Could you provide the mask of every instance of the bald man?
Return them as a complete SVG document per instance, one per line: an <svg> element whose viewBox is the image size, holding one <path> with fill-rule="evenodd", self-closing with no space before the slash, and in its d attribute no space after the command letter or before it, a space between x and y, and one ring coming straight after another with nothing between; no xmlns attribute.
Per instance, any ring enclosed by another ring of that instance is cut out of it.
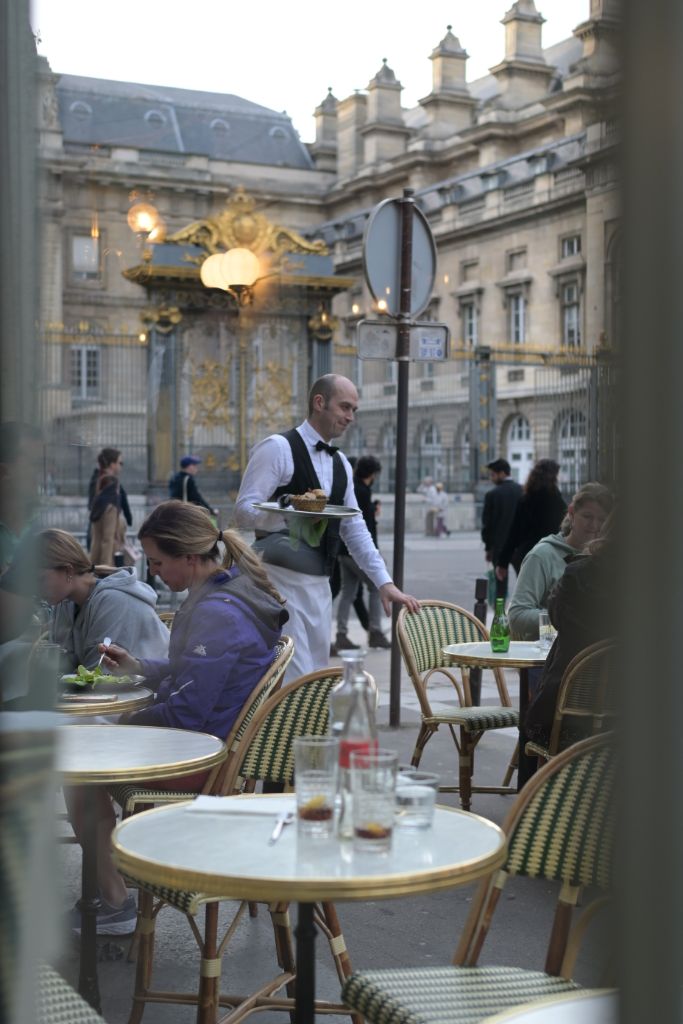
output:
<svg viewBox="0 0 683 1024"><path fill-rule="evenodd" d="M260 551L272 582L286 599L290 618L286 630L294 638L294 655L285 675L285 682L324 667L329 663L331 624L331 597L329 578L341 537L353 559L378 588L385 612L389 614L392 602L399 603L414 611L420 610L417 600L396 587L361 515L341 520L329 520L319 546L310 546L301 539L296 547L291 544L286 517L275 513L265 513L252 507L254 502L275 501L284 493L301 493L314 488L322 488L328 496L328 503L358 508L351 467L347 458L329 442L340 437L353 422L358 406L358 396L355 386L347 377L328 373L314 382L309 394L307 419L297 427L282 434L272 434L254 447L236 500L235 517L238 526L256 530L255 550Z"/></svg>

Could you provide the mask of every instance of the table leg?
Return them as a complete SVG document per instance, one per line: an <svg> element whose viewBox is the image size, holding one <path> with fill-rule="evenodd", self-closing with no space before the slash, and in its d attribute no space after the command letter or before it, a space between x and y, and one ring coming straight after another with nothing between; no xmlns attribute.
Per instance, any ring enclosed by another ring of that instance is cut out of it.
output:
<svg viewBox="0 0 683 1024"><path fill-rule="evenodd" d="M78 905L81 915L80 962L78 991L83 997L97 1012L101 1012L101 1005L98 979L96 931L97 916L100 906L97 888L97 834L96 795L94 788L90 786L85 786L83 800L82 894Z"/></svg>
<svg viewBox="0 0 683 1024"><path fill-rule="evenodd" d="M314 1024L315 1016L315 944L316 930L314 922L314 903L298 903L298 921L295 929L296 945L296 990L295 994L296 1010L295 1017L297 1024Z"/></svg>
<svg viewBox="0 0 683 1024"><path fill-rule="evenodd" d="M536 770L536 758L529 756L524 752L527 740L526 730L524 725L529 704L529 668L520 668L519 714L520 718L519 731L519 759L517 777L517 790L519 791Z"/></svg>

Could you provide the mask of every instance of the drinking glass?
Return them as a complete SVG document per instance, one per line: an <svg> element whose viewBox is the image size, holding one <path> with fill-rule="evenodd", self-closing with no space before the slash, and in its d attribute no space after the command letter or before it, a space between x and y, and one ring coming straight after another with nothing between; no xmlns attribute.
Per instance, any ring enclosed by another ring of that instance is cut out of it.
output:
<svg viewBox="0 0 683 1024"><path fill-rule="evenodd" d="M422 829L429 828L432 824L440 779L438 775L414 769L400 771L397 779L395 825L402 828L411 829Z"/></svg>
<svg viewBox="0 0 683 1024"><path fill-rule="evenodd" d="M361 852L386 853L391 847L395 808L395 799L398 756L396 752L382 749L371 751L357 751L350 754L350 769L353 798L353 850Z"/></svg>
<svg viewBox="0 0 683 1024"><path fill-rule="evenodd" d="M549 613L542 609L539 613L539 636L538 645L540 649L548 651L552 645L557 634L557 632L550 621Z"/></svg>
<svg viewBox="0 0 683 1024"><path fill-rule="evenodd" d="M297 830L299 836L316 839L328 839L334 834L334 813L338 784L339 741L336 737L324 736L301 736L294 739L295 773L295 788L297 808Z"/></svg>

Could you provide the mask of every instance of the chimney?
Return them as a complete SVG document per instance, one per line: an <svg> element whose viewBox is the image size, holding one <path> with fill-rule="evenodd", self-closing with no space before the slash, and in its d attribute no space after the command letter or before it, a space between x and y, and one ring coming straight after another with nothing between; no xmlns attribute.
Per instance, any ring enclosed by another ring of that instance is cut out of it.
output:
<svg viewBox="0 0 683 1024"><path fill-rule="evenodd" d="M339 178L345 178L353 175L363 163L363 140L360 132L366 121L367 96L358 91L337 104L337 174Z"/></svg>
<svg viewBox="0 0 683 1024"><path fill-rule="evenodd" d="M361 131L363 138L363 163L369 165L392 159L404 152L410 131L404 124L401 106L401 94L402 88L393 71L389 68L385 57L380 69L368 85L367 120Z"/></svg>
<svg viewBox="0 0 683 1024"><path fill-rule="evenodd" d="M505 59L489 71L497 79L501 92L495 105L510 109L517 109L537 101L547 94L550 80L555 70L546 63L542 48L542 25L545 19L536 10L534 0L516 0L502 20L505 30Z"/></svg>
<svg viewBox="0 0 683 1024"><path fill-rule="evenodd" d="M472 124L473 110L477 102L470 94L466 81L466 63L469 55L461 46L459 40L451 33L452 26L448 25L446 34L430 56L432 63L432 92L419 102L427 114L428 122L420 131L420 137L440 139L455 135Z"/></svg>
<svg viewBox="0 0 683 1024"><path fill-rule="evenodd" d="M308 147L318 169L324 171L330 171L335 172L337 168L337 113L338 103L332 92L332 88L329 86L327 95L322 102L315 110L316 141Z"/></svg>

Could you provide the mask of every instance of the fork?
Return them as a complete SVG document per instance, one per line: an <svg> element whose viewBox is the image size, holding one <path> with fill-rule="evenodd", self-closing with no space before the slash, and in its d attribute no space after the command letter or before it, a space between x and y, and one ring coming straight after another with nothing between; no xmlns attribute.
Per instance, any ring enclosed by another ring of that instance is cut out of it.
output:
<svg viewBox="0 0 683 1024"><path fill-rule="evenodd" d="M112 638L107 636L103 640L103 646L108 647L112 642ZM96 667L100 667L106 652L102 652L102 653Z"/></svg>

